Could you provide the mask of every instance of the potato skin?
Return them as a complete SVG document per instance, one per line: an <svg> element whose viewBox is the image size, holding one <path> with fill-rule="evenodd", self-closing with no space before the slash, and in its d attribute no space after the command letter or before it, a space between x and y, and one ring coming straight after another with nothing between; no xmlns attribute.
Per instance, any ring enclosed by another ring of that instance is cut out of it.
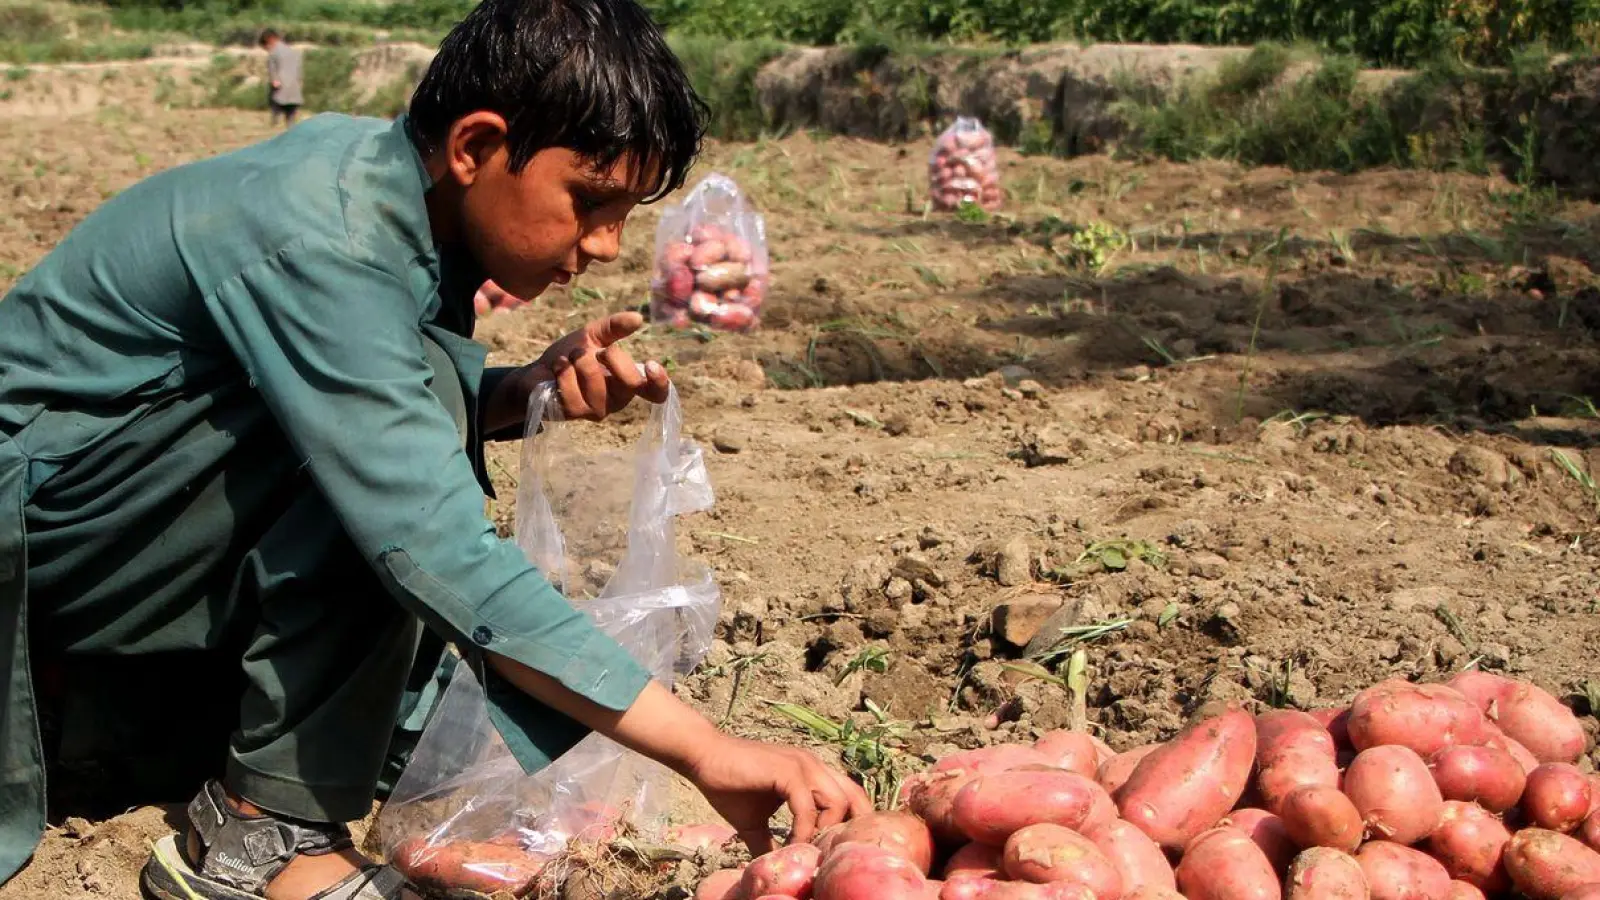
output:
<svg viewBox="0 0 1600 900"><path fill-rule="evenodd" d="M1477 805L1458 801L1446 801L1439 825L1428 839L1427 847L1432 856L1442 864L1452 879L1468 883L1488 894L1502 893L1510 887L1510 880L1504 865L1503 856L1511 837L1510 832L1501 821Z"/></svg>
<svg viewBox="0 0 1600 900"><path fill-rule="evenodd" d="M1600 883L1600 854L1573 838L1558 832L1536 828L1524 828L1513 835L1505 850L1504 861L1506 869L1517 889L1533 900L1558 900L1582 887Z"/></svg>
<svg viewBox="0 0 1600 900"><path fill-rule="evenodd" d="M1232 811L1220 821L1218 825L1235 827L1249 835L1266 856L1278 873L1285 873L1298 851L1281 818L1265 810L1254 808L1245 808Z"/></svg>
<svg viewBox="0 0 1600 900"><path fill-rule="evenodd" d="M696 889L693 900L735 900L743 877L744 867L734 869L726 869L715 872L705 877Z"/></svg>
<svg viewBox="0 0 1600 900"><path fill-rule="evenodd" d="M1160 744L1147 744L1116 755L1101 763L1096 775L1096 779L1106 791L1114 796L1116 792L1129 778L1142 760L1160 747Z"/></svg>
<svg viewBox="0 0 1600 900"><path fill-rule="evenodd" d="M1365 831L1365 824L1361 813L1347 795L1335 787L1307 786L1297 790L1286 798L1280 816L1287 834L1296 845L1303 848L1324 847L1336 849L1348 853L1354 853L1362 841Z"/></svg>
<svg viewBox="0 0 1600 900"><path fill-rule="evenodd" d="M941 873L947 881L956 877L991 877L1000 872L1003 864L1001 848L975 843L967 843L954 852L946 862Z"/></svg>
<svg viewBox="0 0 1600 900"><path fill-rule="evenodd" d="M1244 831L1230 826L1222 826L1210 830L1196 837L1185 852L1175 871L1179 892L1188 900L1281 900L1282 892L1278 875L1268 858Z"/></svg>
<svg viewBox="0 0 1600 900"><path fill-rule="evenodd" d="M1356 858L1342 851L1328 847L1310 847L1296 856L1290 867L1287 882L1286 900L1369 900L1370 893L1365 873Z"/></svg>
<svg viewBox="0 0 1600 900"><path fill-rule="evenodd" d="M1434 684L1415 684L1398 680L1387 680L1360 692L1352 702L1348 728L1353 746L1359 751L1386 745L1407 747L1425 758L1448 746L1459 744L1480 745L1484 736L1484 715L1466 695L1444 685Z"/></svg>
<svg viewBox="0 0 1600 900"><path fill-rule="evenodd" d="M1450 680L1449 685L1472 700L1488 719L1509 737L1524 746L1541 762L1575 762L1587 748L1587 737L1575 714L1551 694L1532 684L1487 673L1470 670L1459 673Z"/></svg>
<svg viewBox="0 0 1600 900"><path fill-rule="evenodd" d="M1256 733L1253 718L1239 708L1231 708L1221 714L1192 723L1171 741L1158 747L1143 758L1125 783L1113 794L1121 814L1168 850L1181 850L1234 807L1247 788L1256 753Z"/></svg>
<svg viewBox="0 0 1600 900"><path fill-rule="evenodd" d="M1592 790L1588 777L1574 766L1566 763L1544 763L1528 774L1525 791L1521 799L1521 808L1528 822L1538 827L1566 833L1574 831L1583 823L1591 808Z"/></svg>
<svg viewBox="0 0 1600 900"><path fill-rule="evenodd" d="M424 838L413 838L398 845L391 855L391 863L412 882L423 888L446 889L456 888L488 893L504 891L519 895L532 889L548 859L512 846L489 842L457 841L432 845Z"/></svg>
<svg viewBox="0 0 1600 900"><path fill-rule="evenodd" d="M1007 840L1004 850L1004 872L1014 879L1041 884L1063 882L1082 885L1088 888L1098 900L1118 900L1123 892L1121 876L1117 868L1093 842L1074 831L1056 824L1043 823L1026 827L1016 832Z"/></svg>
<svg viewBox="0 0 1600 900"><path fill-rule="evenodd" d="M1051 765L1092 779L1096 777L1100 764L1099 749L1091 735L1064 729L1046 733L1033 743L1033 748L1048 758Z"/></svg>
<svg viewBox="0 0 1600 900"><path fill-rule="evenodd" d="M858 843L874 844L901 856L914 864L926 876L933 862L934 846L932 833L924 821L909 812L875 812L848 820L832 837L831 844Z"/></svg>
<svg viewBox="0 0 1600 900"><path fill-rule="evenodd" d="M786 845L754 859L745 870L739 889L743 897L752 898L768 895L777 895L798 898L810 898L822 855L821 851L812 843Z"/></svg>
<svg viewBox="0 0 1600 900"><path fill-rule="evenodd" d="M966 769L952 769L947 771L919 773L906 779L902 788L902 802L907 809L925 822L937 840L946 844L960 844L966 840L953 818L954 802L962 788L978 776Z"/></svg>
<svg viewBox="0 0 1600 900"><path fill-rule="evenodd" d="M1372 900L1448 900L1450 892L1450 877L1444 866L1423 852L1388 841L1373 841L1364 845L1355 855L1367 878Z"/></svg>
<svg viewBox="0 0 1600 900"><path fill-rule="evenodd" d="M1450 884L1450 891L1449 896L1450 900L1487 900L1484 892L1475 886L1463 881L1453 880Z"/></svg>
<svg viewBox="0 0 1600 900"><path fill-rule="evenodd" d="M1448 800L1478 803L1488 810L1499 813L1515 806L1522 796L1528 779L1523 767L1511 753L1497 746L1450 746L1435 754L1429 762L1429 767L1443 797Z"/></svg>
<svg viewBox="0 0 1600 900"><path fill-rule="evenodd" d="M935 773L956 770L968 770L975 774L988 774L997 773L1029 765L1051 765L1050 759L1043 753L1029 746L1002 744L988 747L954 753L939 760L928 770Z"/></svg>
<svg viewBox="0 0 1600 900"><path fill-rule="evenodd" d="M911 862L877 845L855 843L837 843L816 874L813 889L814 900L925 900L926 880Z"/></svg>
<svg viewBox="0 0 1600 900"><path fill-rule="evenodd" d="M1345 772L1344 791L1361 814L1370 835L1385 840L1408 845L1426 838L1437 825L1443 810L1443 798L1426 765L1417 753L1403 746L1385 745L1361 751Z"/></svg>
<svg viewBox="0 0 1600 900"><path fill-rule="evenodd" d="M1600 900L1600 884L1591 884L1577 889L1563 896L1560 900Z"/></svg>
<svg viewBox="0 0 1600 900"><path fill-rule="evenodd" d="M1266 810L1280 815L1283 800L1297 788L1310 785L1337 788L1339 781L1335 742L1330 732L1311 715L1294 710L1277 710L1256 716L1257 751L1256 758L1258 772L1256 782Z"/></svg>
<svg viewBox="0 0 1600 900"><path fill-rule="evenodd" d="M1109 859L1120 875L1124 895L1147 889L1176 891L1176 882L1172 866L1158 845L1134 825L1122 820L1114 820L1084 832L1085 836Z"/></svg>
<svg viewBox="0 0 1600 900"><path fill-rule="evenodd" d="M1047 771L1011 771L981 776L964 786L954 799L951 820L958 830L971 840L995 846L1004 845L1013 833L1030 825L1049 823L1077 830L1090 815L1099 788L1091 779L1063 770L1051 769Z"/></svg>
<svg viewBox="0 0 1600 900"><path fill-rule="evenodd" d="M1600 810L1590 812L1577 833L1582 842L1592 849L1600 852Z"/></svg>

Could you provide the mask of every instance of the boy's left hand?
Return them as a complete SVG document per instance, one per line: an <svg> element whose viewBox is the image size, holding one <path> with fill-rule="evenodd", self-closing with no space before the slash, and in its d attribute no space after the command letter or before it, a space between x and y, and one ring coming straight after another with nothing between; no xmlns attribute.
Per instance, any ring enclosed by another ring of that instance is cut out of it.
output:
<svg viewBox="0 0 1600 900"><path fill-rule="evenodd" d="M563 417L597 422L625 407L636 395L656 403L665 402L671 382L665 368L653 360L646 363L642 375L630 354L616 343L643 327L644 319L638 312L621 312L594 321L554 342L537 360L505 378L488 401L487 430L494 431L522 422L531 392L541 382L555 380Z"/></svg>

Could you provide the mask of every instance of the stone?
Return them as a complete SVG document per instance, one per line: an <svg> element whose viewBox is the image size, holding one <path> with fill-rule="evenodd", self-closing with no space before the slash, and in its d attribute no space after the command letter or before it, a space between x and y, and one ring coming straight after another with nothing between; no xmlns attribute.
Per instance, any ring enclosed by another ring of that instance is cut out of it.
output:
<svg viewBox="0 0 1600 900"><path fill-rule="evenodd" d="M740 429L724 426L717 429L712 438L712 445L719 453L736 454L744 450L747 444L747 438Z"/></svg>
<svg viewBox="0 0 1600 900"><path fill-rule="evenodd" d="M1447 464L1448 471L1462 479L1477 482L1494 489L1503 489L1516 485L1521 479L1521 474L1504 455L1483 447L1467 444L1458 449Z"/></svg>
<svg viewBox="0 0 1600 900"><path fill-rule="evenodd" d="M1189 554L1187 558L1188 569L1192 575L1209 580L1218 580L1224 576L1229 565L1228 560L1215 553L1201 551Z"/></svg>
<svg viewBox="0 0 1600 900"><path fill-rule="evenodd" d="M994 570L997 581L1003 586L1018 586L1031 583L1033 579L1031 551L1027 541L1021 537L1015 537L1000 547L996 557Z"/></svg>
<svg viewBox="0 0 1600 900"><path fill-rule="evenodd" d="M1039 594L1028 594L997 604L991 615L991 632L1013 647L1021 648L1027 646L1054 613L1062 607L1064 601L1058 596Z"/></svg>

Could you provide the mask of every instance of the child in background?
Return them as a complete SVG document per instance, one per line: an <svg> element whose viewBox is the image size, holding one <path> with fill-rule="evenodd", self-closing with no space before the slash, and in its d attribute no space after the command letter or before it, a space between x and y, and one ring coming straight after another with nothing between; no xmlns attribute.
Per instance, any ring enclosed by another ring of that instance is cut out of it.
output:
<svg viewBox="0 0 1600 900"><path fill-rule="evenodd" d="M269 28L262 32L259 43L267 52L269 100L272 121L275 125L281 116L286 127L292 124L299 108L303 103L302 52L288 43L276 30Z"/></svg>

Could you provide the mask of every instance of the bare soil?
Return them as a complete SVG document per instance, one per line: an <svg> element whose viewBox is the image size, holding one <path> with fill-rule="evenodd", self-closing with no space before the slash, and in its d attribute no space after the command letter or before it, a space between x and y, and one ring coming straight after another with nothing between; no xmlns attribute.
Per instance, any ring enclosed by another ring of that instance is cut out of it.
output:
<svg viewBox="0 0 1600 900"><path fill-rule="evenodd" d="M1496 179L1389 171L1349 176L1002 155L1008 204L1004 218L973 224L921 214L926 147L798 136L756 144L711 146L704 166L736 177L766 214L777 275L763 328L752 336L644 334L635 351L671 363L691 430L707 447L718 506L681 527L684 549L716 568L726 601L717 646L682 694L736 732L799 744L811 741L766 702L799 702L835 719L864 718L868 699L907 729L896 744L909 764L952 747L1023 738L1068 721L1063 690L1001 668L1058 607L1063 621L1116 623L1087 647L1089 724L1119 748L1169 736L1199 704L1217 698L1305 707L1337 703L1384 676L1436 679L1472 663L1530 679L1568 699L1595 729L1585 687L1599 678L1600 422L1585 401L1600 398L1600 294L1594 282L1596 206L1552 200ZM264 116L164 107L153 83L108 79L93 104L0 127L0 290L103 199L145 174L268 135ZM170 827L161 809L143 808L103 822L58 822L33 863L0 897L133 900L146 844ZM519 311L487 318L479 333L500 363L523 361L590 316L644 303L656 208L632 222L623 259ZM1130 238L1100 269L1082 263L1063 227L1101 222ZM517 447L505 444L491 454L503 490L494 515L509 528ZM585 435L598 446L627 440L641 421L635 409ZM866 646L888 649L886 672L845 672Z"/></svg>

